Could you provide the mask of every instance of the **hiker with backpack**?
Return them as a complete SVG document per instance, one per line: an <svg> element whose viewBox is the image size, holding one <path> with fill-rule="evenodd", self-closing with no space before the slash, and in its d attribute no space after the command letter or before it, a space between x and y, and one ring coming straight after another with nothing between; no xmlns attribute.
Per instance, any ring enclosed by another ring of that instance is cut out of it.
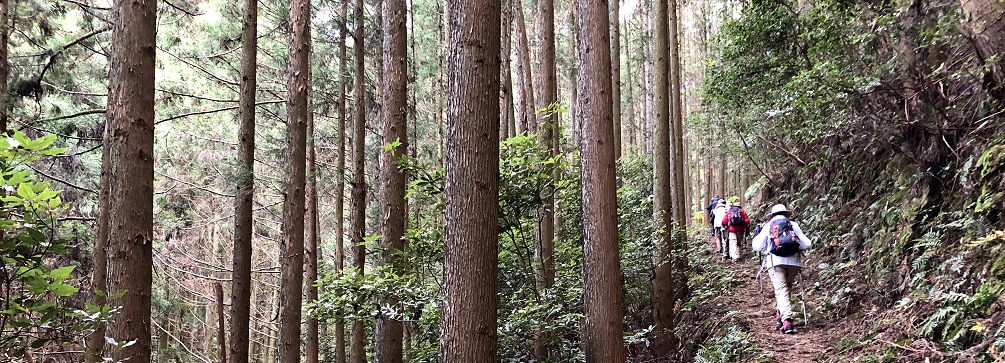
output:
<svg viewBox="0 0 1005 363"><path fill-rule="evenodd" d="M713 225L713 235L717 243L717 251L725 255L724 248L726 237L724 229L723 219L726 215L727 209L726 200L720 199L712 211L713 215L712 217Z"/></svg>
<svg viewBox="0 0 1005 363"><path fill-rule="evenodd" d="M748 230L750 221L747 213L742 208L739 202L733 202L721 222L727 228L728 236L728 248L723 248L723 259L738 263L741 257L739 241L743 241Z"/></svg>
<svg viewBox="0 0 1005 363"><path fill-rule="evenodd" d="M719 195L715 195L711 200L711 202L706 208L707 213L708 221L710 225L710 233L714 236L715 231L714 228L714 217L713 210L718 206L720 201L722 200Z"/></svg>
<svg viewBox="0 0 1005 363"><path fill-rule="evenodd" d="M793 284L803 265L804 259L802 251L811 248L811 241L805 235L797 223L790 220L791 212L783 204L777 204L771 208L771 212L768 216L769 221L763 225L760 231L753 239L752 244L753 250L757 252L764 251L765 255L762 268L766 269L774 287L776 302L776 320L779 331L785 334L794 334L792 306L790 296Z"/></svg>

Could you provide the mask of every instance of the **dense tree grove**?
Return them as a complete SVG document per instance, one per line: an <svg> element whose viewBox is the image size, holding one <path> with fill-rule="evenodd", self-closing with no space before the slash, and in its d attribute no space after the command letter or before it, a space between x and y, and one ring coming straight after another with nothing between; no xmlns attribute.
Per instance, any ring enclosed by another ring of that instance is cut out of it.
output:
<svg viewBox="0 0 1005 363"><path fill-rule="evenodd" d="M0 362L454 362L993 362L1005 360L1005 34L1003 1L758 0L535 0L243 0L1 0L0 24ZM813 243L791 292L797 334L779 332L762 255L750 253L751 237L740 234L741 259L720 258L707 207L713 194L743 207L755 225L765 222L773 205L784 204Z"/></svg>

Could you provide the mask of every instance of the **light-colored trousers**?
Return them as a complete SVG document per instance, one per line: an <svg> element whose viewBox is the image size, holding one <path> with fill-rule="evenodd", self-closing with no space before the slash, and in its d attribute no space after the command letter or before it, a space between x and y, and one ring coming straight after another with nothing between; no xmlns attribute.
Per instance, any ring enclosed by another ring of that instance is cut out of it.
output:
<svg viewBox="0 0 1005 363"><path fill-rule="evenodd" d="M730 232L728 235L728 255L724 252L726 258L738 259L741 257L740 253L739 244L741 235L740 237L735 233Z"/></svg>
<svg viewBox="0 0 1005 363"><path fill-rule="evenodd" d="M792 306L790 296L791 289L797 275L802 268L798 266L782 265L778 265L767 270L773 285L776 299L776 306L783 320L792 318Z"/></svg>

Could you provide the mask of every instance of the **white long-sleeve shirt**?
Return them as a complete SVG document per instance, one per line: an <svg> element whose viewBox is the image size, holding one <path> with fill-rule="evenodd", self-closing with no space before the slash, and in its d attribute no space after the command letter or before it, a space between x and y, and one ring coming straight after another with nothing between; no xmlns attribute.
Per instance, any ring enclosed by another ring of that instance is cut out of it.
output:
<svg viewBox="0 0 1005 363"><path fill-rule="evenodd" d="M755 252L763 251L766 256L763 263L764 267L768 268L772 268L778 265L803 266L804 257L802 252L786 257L778 256L770 253L770 241L769 237L770 231L770 226L773 221L784 217L777 214L766 223L762 225L760 233L755 236L752 241L752 247ZM794 233L800 245L800 252L811 248L812 244L811 240L804 234L799 226L796 222L790 220Z"/></svg>
<svg viewBox="0 0 1005 363"><path fill-rule="evenodd" d="M713 209L713 227L722 227L722 221L725 216L727 212L727 208L724 206L718 206Z"/></svg>

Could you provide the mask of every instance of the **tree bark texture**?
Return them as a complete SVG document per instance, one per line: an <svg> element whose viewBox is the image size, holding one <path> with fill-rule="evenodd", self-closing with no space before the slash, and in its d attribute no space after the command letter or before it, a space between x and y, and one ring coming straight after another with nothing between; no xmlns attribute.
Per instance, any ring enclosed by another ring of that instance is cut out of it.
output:
<svg viewBox="0 0 1005 363"><path fill-rule="evenodd" d="M249 353L250 327L252 246L253 228L254 167L257 76L257 27L258 7L257 0L244 0L243 19L240 97L239 101L238 162L243 169L238 178L236 188L233 269L232 275L230 323L231 324L230 355L233 363L248 363L250 359Z"/></svg>
<svg viewBox="0 0 1005 363"><path fill-rule="evenodd" d="M610 29L609 33L611 58L612 104L613 126L613 134L612 138L615 155L615 160L620 159L622 154L622 126L621 93L620 44L620 31L619 0L608 0L609 18L609 25Z"/></svg>
<svg viewBox="0 0 1005 363"><path fill-rule="evenodd" d="M8 44L10 31L9 26L9 0L0 0L0 135L8 130L7 91L9 74L10 72Z"/></svg>
<svg viewBox="0 0 1005 363"><path fill-rule="evenodd" d="M306 165L306 186L305 201L306 205L305 228L305 257L306 301L312 302L318 299L318 289L315 283L318 278L318 262L320 253L318 239L319 218L318 211L317 170L315 142L315 125L313 113L309 111L307 124ZM306 348L306 363L318 363L320 352L320 332L318 319L314 317L307 317L305 342Z"/></svg>
<svg viewBox="0 0 1005 363"><path fill-rule="evenodd" d="M578 34L577 42L578 78L578 109L582 134L580 146L582 162L581 171L583 212L584 268L584 303L586 316L582 332L586 363L621 363L626 361L626 351L623 340L622 290L620 285L619 244L613 135L611 84L611 59L607 3L603 0L579 0L575 3Z"/></svg>
<svg viewBox="0 0 1005 363"><path fill-rule="evenodd" d="M109 177L107 266L108 304L121 308L108 327L107 336L118 342L136 342L124 348L112 347L110 357L116 361L147 362L151 359L151 305L153 218L155 56L157 0L114 1L113 10L115 21L110 59L109 88L106 127L105 151L109 153L107 173Z"/></svg>
<svg viewBox="0 0 1005 363"><path fill-rule="evenodd" d="M296 363L300 361L302 302L304 271L304 259L306 160L307 129L310 115L309 94L311 86L310 71L310 28L311 10L309 0L294 0L290 5L290 31L291 37L289 49L290 68L289 95L287 103L288 114L285 161L287 159L281 232L280 255L281 274L280 279L280 309L278 359L279 363Z"/></svg>
<svg viewBox="0 0 1005 363"><path fill-rule="evenodd" d="M985 87L996 100L1000 109L1005 109L1005 2L998 0L960 0L962 10L971 36L974 40L980 60L988 65L990 69L985 78ZM990 59L996 59L993 63Z"/></svg>
<svg viewBox="0 0 1005 363"><path fill-rule="evenodd" d="M546 109L552 104L558 101L555 43L555 31L554 0L538 0L537 47L537 77L536 110ZM554 196L549 196L545 205L538 208L536 239L538 244L535 252L535 278L539 297L554 285L555 276L554 257L554 237L555 233L554 216ZM559 114L546 112L536 115L541 145L550 151L551 156L555 154L554 142ZM550 356L549 336L541 326L535 328L535 354L538 360L544 361Z"/></svg>
<svg viewBox="0 0 1005 363"><path fill-rule="evenodd" d="M515 130L510 128L510 120L515 118L514 116L513 87L511 69L511 51L513 8L510 3L520 0L501 0L501 28L500 59L501 59L500 70L500 139L504 140L510 137L511 133L515 135Z"/></svg>
<svg viewBox="0 0 1005 363"><path fill-rule="evenodd" d="M670 115L671 108L669 84L668 0L658 0L654 3L653 24L653 44L654 108L653 112L654 126L653 152L654 156L654 213L661 231L657 239L654 257L655 269L652 282L653 286L654 340L654 351L658 358L664 358L670 353L674 332L674 316L672 262L673 199L670 132L672 122Z"/></svg>
<svg viewBox="0 0 1005 363"><path fill-rule="evenodd" d="M445 195L444 292L443 320L441 335L441 361L453 363L470 362L495 362L497 358L498 257L499 125L499 95L500 0L457 0L450 2L448 9L450 38L448 58L448 126Z"/></svg>
<svg viewBox="0 0 1005 363"><path fill-rule="evenodd" d="M364 30L364 6L362 0L355 0L354 64L354 116L352 140L352 167L350 225L349 237L352 248L354 269L362 276L365 269L365 248L364 244L366 200L365 177L365 115L366 111L365 88L364 49L365 45ZM349 358L351 363L366 363L366 358L363 320L355 320L352 325L351 330Z"/></svg>
<svg viewBox="0 0 1005 363"><path fill-rule="evenodd" d="M684 178L686 174L684 159L684 147L682 88L681 77L682 67L680 57L679 32L680 26L679 21L677 0L669 0L668 14L670 19L669 33L670 79L671 112L670 116L671 126L670 132L671 138L672 185L673 215L676 229L683 229L688 218L685 201Z"/></svg>
<svg viewBox="0 0 1005 363"><path fill-rule="evenodd" d="M523 10L522 0L512 0L512 15L515 22L515 36L517 44L518 75L520 79L520 104L518 108L520 112L517 129L518 133L525 132L529 134L537 132L537 128L534 90L529 41L528 38L525 17Z"/></svg>
<svg viewBox="0 0 1005 363"><path fill-rule="evenodd" d="M347 136L346 127L347 97L348 83L350 83L346 43L348 25L347 12L349 5L349 0L342 0L339 19L343 24L343 29L340 33L339 52L339 76L338 101L336 106L337 114L337 133L336 142L337 146L335 189L335 216L336 272L341 274L344 270L345 252L345 223L344 218L346 162L346 144ZM336 363L346 363L345 323L340 321L335 324L335 355Z"/></svg>
<svg viewBox="0 0 1005 363"><path fill-rule="evenodd" d="M382 86L383 146L380 156L380 199L383 204L381 225L381 241L383 253L380 264L390 268L390 272L400 275L404 272L400 256L404 248L404 235L406 223L406 194L407 182L405 173L399 166L401 158L406 155L408 148L407 123L407 58L406 7L405 0L383 0L383 78ZM375 361L383 363L401 363L403 358L403 341L402 322L399 316L382 315L377 318L376 326ZM399 302L391 298L384 298L381 304L398 309Z"/></svg>
<svg viewBox="0 0 1005 363"><path fill-rule="evenodd" d="M94 306L104 306L107 302L107 268L108 264L107 253L109 226L109 201L111 197L109 188L110 178L110 150L105 143L102 154L102 165L99 184L98 215L96 223L96 233L94 243L94 268L92 272L92 294L90 300ZM85 363L91 363L102 362L105 341L106 325L102 323L98 323L94 331L88 335L85 345ZM106 122L103 134L103 140L110 140L110 123ZM103 294L98 294L99 290Z"/></svg>
<svg viewBox="0 0 1005 363"><path fill-rule="evenodd" d="M222 283L215 283L216 312L218 323L218 330L217 334L218 340L218 358L221 363L227 363L226 325L226 320L224 312L224 295Z"/></svg>

